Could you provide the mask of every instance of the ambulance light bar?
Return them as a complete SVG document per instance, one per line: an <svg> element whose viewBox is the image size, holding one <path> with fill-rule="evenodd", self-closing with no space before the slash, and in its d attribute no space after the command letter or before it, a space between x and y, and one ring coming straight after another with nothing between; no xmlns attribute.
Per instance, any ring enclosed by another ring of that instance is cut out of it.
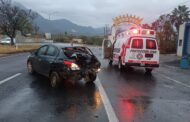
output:
<svg viewBox="0 0 190 122"><path fill-rule="evenodd" d="M138 30L137 29L133 29L132 32L134 34L138 34Z"/></svg>
<svg viewBox="0 0 190 122"><path fill-rule="evenodd" d="M142 36L155 38L156 36L156 32L153 30L148 29L144 29L140 28L141 29L137 28L132 28L134 29L131 29L128 31L120 33L116 36L119 38L122 38L126 36Z"/></svg>
<svg viewBox="0 0 190 122"><path fill-rule="evenodd" d="M141 36L139 35L144 36L156 37L156 32L154 30L146 29L131 29L128 34L128 32L127 31L127 35L131 34L129 35L134 35Z"/></svg>

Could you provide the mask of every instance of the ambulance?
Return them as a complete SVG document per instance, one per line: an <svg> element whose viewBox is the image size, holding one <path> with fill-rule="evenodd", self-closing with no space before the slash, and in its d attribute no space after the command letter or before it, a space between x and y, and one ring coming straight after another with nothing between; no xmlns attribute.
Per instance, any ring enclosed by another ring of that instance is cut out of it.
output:
<svg viewBox="0 0 190 122"><path fill-rule="evenodd" d="M144 67L146 72L151 73L154 68L158 68L159 66L159 56L160 52L159 50L159 46L156 40L156 33L154 30L148 29L143 29L140 25L140 24L142 20L138 17L134 16L124 15L125 16L120 16L113 19L113 25L111 29L111 33L108 37L103 40L102 49L103 58L109 60L109 64L112 65L112 63L116 63L117 64L119 69L121 70L126 67Z"/></svg>

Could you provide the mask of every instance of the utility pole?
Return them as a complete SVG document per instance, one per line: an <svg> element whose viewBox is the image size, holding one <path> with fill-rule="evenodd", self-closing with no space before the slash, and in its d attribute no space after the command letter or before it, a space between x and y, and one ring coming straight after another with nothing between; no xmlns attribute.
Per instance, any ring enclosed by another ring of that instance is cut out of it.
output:
<svg viewBox="0 0 190 122"><path fill-rule="evenodd" d="M51 20L51 16L57 14L59 12L54 11L56 12L41 12L47 15L49 20Z"/></svg>
<svg viewBox="0 0 190 122"><path fill-rule="evenodd" d="M107 23L104 28L104 37L107 38L108 38L109 25Z"/></svg>

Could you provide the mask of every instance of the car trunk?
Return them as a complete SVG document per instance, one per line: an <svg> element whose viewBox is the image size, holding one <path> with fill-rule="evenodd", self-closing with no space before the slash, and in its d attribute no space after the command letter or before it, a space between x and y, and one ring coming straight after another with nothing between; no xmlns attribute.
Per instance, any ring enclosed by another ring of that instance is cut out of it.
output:
<svg viewBox="0 0 190 122"><path fill-rule="evenodd" d="M94 56L90 50L84 47L68 47L63 49L64 54L69 60L73 60L74 64L75 63L83 70L98 68L100 67L100 64L96 57Z"/></svg>

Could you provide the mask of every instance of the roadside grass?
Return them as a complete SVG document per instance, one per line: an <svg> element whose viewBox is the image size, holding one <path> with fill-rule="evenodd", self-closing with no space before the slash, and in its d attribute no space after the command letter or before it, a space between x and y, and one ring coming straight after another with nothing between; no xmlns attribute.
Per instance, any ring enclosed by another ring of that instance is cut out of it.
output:
<svg viewBox="0 0 190 122"><path fill-rule="evenodd" d="M40 47L37 45L25 45L19 46L16 50L16 47L15 46L5 45L0 45L0 56L4 56L5 55L19 53L30 52L36 50L38 48Z"/></svg>

